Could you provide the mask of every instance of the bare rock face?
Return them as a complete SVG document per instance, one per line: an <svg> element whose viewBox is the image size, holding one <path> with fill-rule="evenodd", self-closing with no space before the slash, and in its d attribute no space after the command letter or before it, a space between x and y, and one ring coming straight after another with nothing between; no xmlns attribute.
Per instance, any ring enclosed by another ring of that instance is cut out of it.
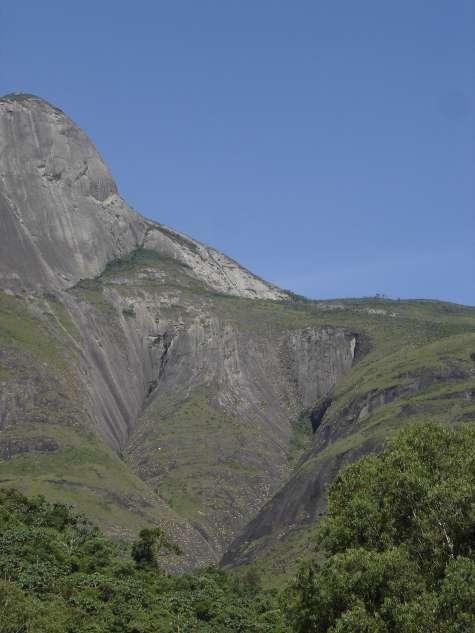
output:
<svg viewBox="0 0 475 633"><path fill-rule="evenodd" d="M293 375L300 401L304 409L310 408L320 397L328 393L334 386L339 378L350 370L355 356L356 336L344 330L329 327L327 328L308 328L302 331L298 330L290 333L287 340L287 347Z"/></svg>
<svg viewBox="0 0 475 633"><path fill-rule="evenodd" d="M89 139L64 113L39 98L21 95L13 95L0 100L0 223L2 238L2 255L0 261L0 279L3 287L18 288L45 286L59 288L73 286L80 278L93 277L102 271L108 261L125 255L140 244L145 233L145 222L122 201L110 173Z"/></svg>
<svg viewBox="0 0 475 633"><path fill-rule="evenodd" d="M70 287L83 278L94 278L104 270L108 262L122 258L138 247L155 249L190 265L195 275L215 290L243 296L275 299L284 297L285 293L259 279L221 254L177 232L146 220L130 208L119 196L112 176L90 140L63 112L37 97L21 94L13 94L0 99L0 222L2 254L0 261L0 282L2 287L15 290L44 287L60 289Z"/></svg>
<svg viewBox="0 0 475 633"><path fill-rule="evenodd" d="M204 281L210 287L217 291L242 297L268 299L274 300L287 298L287 293L257 277L232 260L216 250L200 243L183 234L161 225L154 224L150 226L143 243L144 248L151 249L173 258L187 266L195 277Z"/></svg>

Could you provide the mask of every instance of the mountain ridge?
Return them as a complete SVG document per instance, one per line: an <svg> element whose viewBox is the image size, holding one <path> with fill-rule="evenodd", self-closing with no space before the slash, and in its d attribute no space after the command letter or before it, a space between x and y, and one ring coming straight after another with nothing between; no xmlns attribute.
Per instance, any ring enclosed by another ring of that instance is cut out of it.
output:
<svg viewBox="0 0 475 633"><path fill-rule="evenodd" d="M142 217L124 202L107 167L90 140L62 111L36 96L19 93L0 98L1 175L2 183L3 228L11 245L2 258L3 268L0 272L4 285L9 277L14 288L17 271L23 269L21 282L58 288L71 287L81 279L95 277L104 271L108 262L125 257L137 248L159 249L176 257L181 257L216 290L264 298L285 298L285 293L257 277L217 251L179 232ZM28 183L22 182L22 198L17 197L19 186L14 175L28 172ZM19 258L28 260L32 250L35 260L27 272ZM63 251L58 254L50 252L56 250L63 245ZM56 206L60 213L48 212ZM42 217L36 217L42 208ZM178 241L182 248L175 248Z"/></svg>
<svg viewBox="0 0 475 633"><path fill-rule="evenodd" d="M16 95L0 98L0 483L77 505L116 538L131 538L145 525L160 525L179 542L183 557L170 556L168 567L171 571L212 563L251 565L259 558L275 577L290 551L289 538L306 538L324 506L326 486L341 465L378 448L395 428L429 414L453 424L474 414L471 350L475 350L475 309L448 303L378 299L306 301L263 281L226 256L173 229L142 217L121 199L112 176L89 139L61 110L32 95Z"/></svg>

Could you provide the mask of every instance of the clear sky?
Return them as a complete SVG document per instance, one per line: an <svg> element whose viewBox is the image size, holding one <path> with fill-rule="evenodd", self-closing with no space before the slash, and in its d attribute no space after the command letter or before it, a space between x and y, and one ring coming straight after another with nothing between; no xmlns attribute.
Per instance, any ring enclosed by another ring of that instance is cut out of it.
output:
<svg viewBox="0 0 475 633"><path fill-rule="evenodd" d="M169 0L123 2L119 0L13 0L0 8L0 94L19 90L40 95L62 108L90 135L113 172L123 197L140 212L216 247L267 279L307 296L321 298L385 294L395 297L429 297L475 304L475 132L475 89L474 82L475 2L471 0Z"/></svg>

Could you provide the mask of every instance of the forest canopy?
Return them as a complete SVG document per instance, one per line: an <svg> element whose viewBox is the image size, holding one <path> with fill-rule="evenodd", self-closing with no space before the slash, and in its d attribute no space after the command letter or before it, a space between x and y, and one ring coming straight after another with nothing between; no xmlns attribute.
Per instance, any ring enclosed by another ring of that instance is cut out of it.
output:
<svg viewBox="0 0 475 633"><path fill-rule="evenodd" d="M467 425L455 429L427 424L403 430L391 440L381 455L362 458L339 474L330 488L326 514L317 531L316 556L302 568L288 593L290 622L297 633L337 633L363 631L369 633L414 633L418 632L447 633L475 631L475 572L474 549L475 525L475 427Z"/></svg>

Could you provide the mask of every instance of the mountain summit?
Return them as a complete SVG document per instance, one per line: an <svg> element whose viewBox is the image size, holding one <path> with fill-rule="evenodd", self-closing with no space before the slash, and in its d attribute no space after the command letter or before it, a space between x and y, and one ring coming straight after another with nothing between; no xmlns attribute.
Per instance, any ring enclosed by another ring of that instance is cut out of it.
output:
<svg viewBox="0 0 475 633"><path fill-rule="evenodd" d="M382 447L386 437L400 426L426 417L450 424L475 418L473 383L475 340L475 309L446 303L373 299L318 302L300 299L262 280L221 253L177 231L142 217L124 202L109 171L89 139L62 111L33 95L15 94L0 98L0 477L2 484L75 505L116 538L132 538L144 526L160 525L182 549L183 555L169 555L168 569L193 568L207 563L250 564L258 557L274 576L286 572L289 560L295 560L324 507L326 487L342 465Z"/></svg>
<svg viewBox="0 0 475 633"><path fill-rule="evenodd" d="M283 298L285 293L259 279L221 254L177 232L145 219L130 208L121 198L111 174L90 140L62 111L37 97L19 93L0 98L0 203L2 227L2 258L0 262L0 277L4 286L35 288L39 287L66 288L85 278L94 278L104 270L108 262L125 257L137 248L157 249L191 266L192 272L215 290L243 296L274 299Z"/></svg>

